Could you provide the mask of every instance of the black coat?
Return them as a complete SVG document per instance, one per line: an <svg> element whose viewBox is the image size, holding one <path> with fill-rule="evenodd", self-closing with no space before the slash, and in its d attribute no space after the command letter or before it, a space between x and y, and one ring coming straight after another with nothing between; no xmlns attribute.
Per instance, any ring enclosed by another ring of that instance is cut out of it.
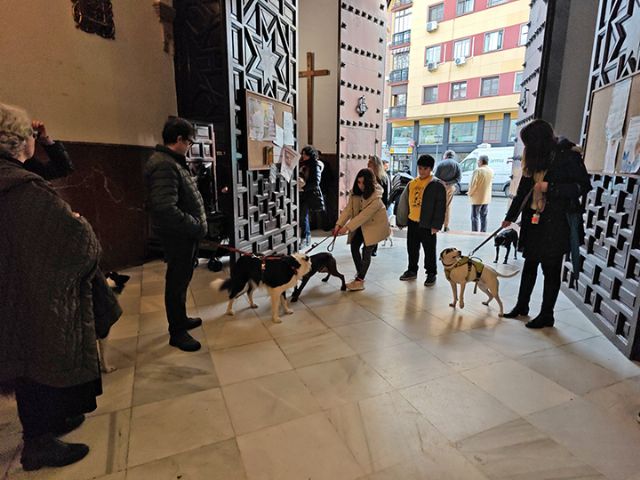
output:
<svg viewBox="0 0 640 480"><path fill-rule="evenodd" d="M42 163L34 157L27 160L24 164L24 168L42 177L46 180L51 180L61 178L66 176L73 172L74 168L70 158L63 144L56 140L52 145L42 145L49 158L48 163Z"/></svg>
<svg viewBox="0 0 640 480"><path fill-rule="evenodd" d="M583 210L580 198L591 190L590 177L584 165L581 154L575 149L575 145L567 140L561 140L557 145L554 158L544 178L549 185L546 195L546 203L537 225L531 223L532 217L535 212L530 206L531 202L529 197L522 212L522 223L518 249L522 251L525 258L532 258L541 260L557 258L569 252L570 248L569 239L569 225L566 214L581 214ZM506 215L506 220L513 222L517 220L520 207L534 185L534 178L523 176L520 181L516 195ZM584 228L581 222L580 238L584 238Z"/></svg>
<svg viewBox="0 0 640 480"><path fill-rule="evenodd" d="M318 160L309 160L301 164L300 169L300 173L305 183L303 190L300 195L300 201L306 205L310 211L325 211L325 204L323 194L320 187L320 183L322 174L323 166Z"/></svg>
<svg viewBox="0 0 640 480"><path fill-rule="evenodd" d="M145 165L144 178L147 191L147 206L155 232L161 236L168 236L197 239L204 237L207 231L206 216L202 197L198 190L196 181L191 175L186 166L186 158L163 146L157 145L155 151Z"/></svg>

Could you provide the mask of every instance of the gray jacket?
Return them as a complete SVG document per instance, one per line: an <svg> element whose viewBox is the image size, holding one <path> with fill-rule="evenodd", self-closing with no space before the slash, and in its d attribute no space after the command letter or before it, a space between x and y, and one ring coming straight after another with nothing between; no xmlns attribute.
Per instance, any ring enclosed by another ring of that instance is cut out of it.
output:
<svg viewBox="0 0 640 480"><path fill-rule="evenodd" d="M460 182L461 178L461 171L459 165L455 160L449 159L444 159L436 165L434 175L448 186Z"/></svg>

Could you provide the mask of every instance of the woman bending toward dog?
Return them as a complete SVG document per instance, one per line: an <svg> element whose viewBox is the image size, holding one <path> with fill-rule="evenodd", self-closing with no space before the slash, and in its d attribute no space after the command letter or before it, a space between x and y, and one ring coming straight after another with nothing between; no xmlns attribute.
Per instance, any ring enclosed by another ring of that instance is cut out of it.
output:
<svg viewBox="0 0 640 480"><path fill-rule="evenodd" d="M543 300L539 315L527 323L525 327L537 329L554 326L554 309L560 287L563 256L570 252L570 236L576 242L584 237L584 229L581 216L582 210L581 197L591 190L590 179L578 148L568 140L556 137L550 124L542 120L535 120L521 130L520 135L524 145L523 162L523 174L515 197L502 225L504 229L517 220L520 208L531 191L531 198L527 200L522 211L522 224L518 248L522 251L525 259L516 306L503 316L509 319L528 314L530 298L536 282L538 266L542 267L544 278ZM580 230L572 234L572 228Z"/></svg>
<svg viewBox="0 0 640 480"><path fill-rule="evenodd" d="M351 251L356 270L356 276L354 280L347 284L347 289L351 291L364 290L364 280L370 265L372 254L376 245L390 235L390 228L385 206L382 200L382 187L377 183L373 174L369 169L362 169L358 173L351 192L348 203L339 218L334 229L334 235L341 235L348 234L348 242L351 246Z"/></svg>

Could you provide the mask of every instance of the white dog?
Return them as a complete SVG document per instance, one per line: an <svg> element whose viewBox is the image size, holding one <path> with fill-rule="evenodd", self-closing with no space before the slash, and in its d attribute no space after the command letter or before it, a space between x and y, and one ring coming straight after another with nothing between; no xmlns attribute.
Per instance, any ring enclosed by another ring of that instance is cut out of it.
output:
<svg viewBox="0 0 640 480"><path fill-rule="evenodd" d="M453 302L448 305L455 308L458 302L457 283L460 287L459 304L460 308L464 308L464 293L467 282L477 282L478 288L488 295L488 299L482 304L487 305L495 298L500 308L499 316L503 317L503 305L499 295L499 282L498 277L509 278L517 275L519 271L506 275L500 274L490 267L462 255L460 251L454 248L447 248L440 253L440 260L444 267L446 277L450 283L453 294Z"/></svg>

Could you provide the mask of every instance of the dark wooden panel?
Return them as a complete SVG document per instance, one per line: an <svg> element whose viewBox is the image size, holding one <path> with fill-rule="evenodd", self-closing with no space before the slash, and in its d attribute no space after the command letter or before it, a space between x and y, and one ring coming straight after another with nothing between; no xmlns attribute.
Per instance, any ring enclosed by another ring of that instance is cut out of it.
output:
<svg viewBox="0 0 640 480"><path fill-rule="evenodd" d="M58 192L73 208L90 222L102 245L101 267L106 271L139 264L144 261L147 238L147 218L144 208L144 188L142 172L144 164L154 149L142 147L68 142L64 143L76 169L73 174L65 178L52 182Z"/></svg>

